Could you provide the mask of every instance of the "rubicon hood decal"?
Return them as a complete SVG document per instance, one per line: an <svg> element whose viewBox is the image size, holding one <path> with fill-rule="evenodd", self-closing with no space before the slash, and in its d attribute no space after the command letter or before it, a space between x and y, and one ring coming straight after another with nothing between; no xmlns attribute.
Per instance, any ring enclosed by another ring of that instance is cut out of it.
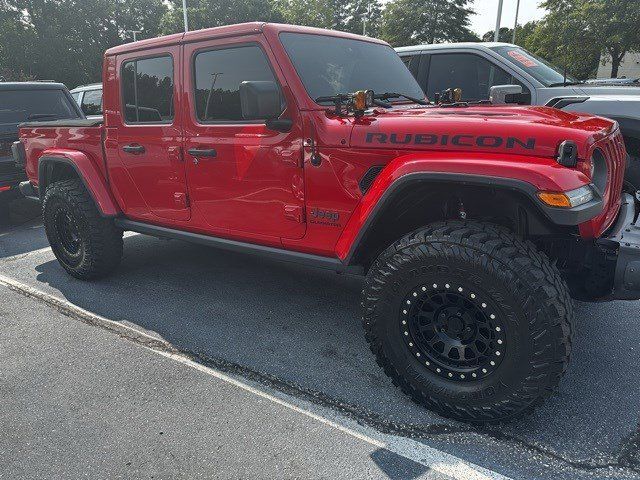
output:
<svg viewBox="0 0 640 480"><path fill-rule="evenodd" d="M517 146L526 150L534 150L536 145L536 138L519 138L511 136L505 137L490 135L457 134L453 135L444 134L440 135L431 133L418 133L414 134L408 133L374 133L368 132L365 138L365 143L374 144L408 144L429 146L430 145L451 145L464 147L497 148L513 149Z"/></svg>
<svg viewBox="0 0 640 480"><path fill-rule="evenodd" d="M484 106L457 109L449 108L435 108L377 111L372 115L355 121L351 136L351 146L356 147L401 150L443 150L448 151L502 153L552 158L556 156L558 147L565 140L574 141L579 147L579 158L586 158L590 147L597 140L611 133L615 127L615 122L590 115L575 114L545 107L501 107Z"/></svg>

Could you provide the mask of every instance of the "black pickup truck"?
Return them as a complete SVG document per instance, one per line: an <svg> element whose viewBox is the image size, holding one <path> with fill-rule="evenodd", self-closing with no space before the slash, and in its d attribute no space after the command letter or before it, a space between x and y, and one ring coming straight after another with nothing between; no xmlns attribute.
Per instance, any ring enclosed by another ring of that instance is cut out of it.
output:
<svg viewBox="0 0 640 480"><path fill-rule="evenodd" d="M18 139L18 125L23 122L52 121L50 120L85 118L81 110L74 101L65 85L59 83L45 82L0 82L0 205L16 193L18 184L25 179L25 172L15 164L11 149L12 143Z"/></svg>

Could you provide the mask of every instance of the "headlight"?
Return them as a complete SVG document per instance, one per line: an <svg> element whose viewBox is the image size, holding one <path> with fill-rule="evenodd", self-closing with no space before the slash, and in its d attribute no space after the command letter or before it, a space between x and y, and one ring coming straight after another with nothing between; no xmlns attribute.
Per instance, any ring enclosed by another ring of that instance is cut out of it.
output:
<svg viewBox="0 0 640 480"><path fill-rule="evenodd" d="M546 204L553 207L568 208L576 207L587 203L595 198L594 191L590 185L586 185L577 189L565 192L539 192L538 197Z"/></svg>

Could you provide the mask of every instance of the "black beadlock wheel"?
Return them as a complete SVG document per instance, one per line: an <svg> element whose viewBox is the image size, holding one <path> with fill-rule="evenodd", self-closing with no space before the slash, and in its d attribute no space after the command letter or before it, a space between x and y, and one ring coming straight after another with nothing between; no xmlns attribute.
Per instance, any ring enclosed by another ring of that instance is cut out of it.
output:
<svg viewBox="0 0 640 480"><path fill-rule="evenodd" d="M115 226L113 220L101 216L93 200L79 179L68 179L48 186L43 202L43 217L46 234L53 252L61 265L71 275L79 279L88 280L102 277L112 272L120 264L123 248L122 231Z"/></svg>
<svg viewBox="0 0 640 480"><path fill-rule="evenodd" d="M445 276L438 278L434 276L434 283L420 285L405 297L399 317L399 326L406 346L430 371L454 381L469 382L489 376L500 366L507 347L503 319L499 309L487 294L478 288L468 287L465 283L450 281Z"/></svg>
<svg viewBox="0 0 640 480"><path fill-rule="evenodd" d="M471 221L453 221L433 224L409 234L384 251L370 269L363 291L363 323L367 339L379 363L397 386L419 403L445 416L468 422L494 422L515 418L531 410L553 392L568 364L572 339L573 304L566 284L556 267L532 244L495 225Z"/></svg>

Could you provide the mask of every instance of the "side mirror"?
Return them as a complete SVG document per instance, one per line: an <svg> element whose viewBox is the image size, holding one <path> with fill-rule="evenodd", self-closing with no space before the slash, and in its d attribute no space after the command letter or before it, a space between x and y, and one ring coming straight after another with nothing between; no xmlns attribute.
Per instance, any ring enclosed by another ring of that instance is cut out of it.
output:
<svg viewBox="0 0 640 480"><path fill-rule="evenodd" d="M528 94L523 94L523 87L519 85L498 85L490 88L489 95L490 102L497 105L510 104L529 104L531 99Z"/></svg>
<svg viewBox="0 0 640 480"><path fill-rule="evenodd" d="M267 81L244 81L240 83L239 91L242 115L245 120L267 120L277 118L282 112L282 101L279 87L275 82Z"/></svg>

